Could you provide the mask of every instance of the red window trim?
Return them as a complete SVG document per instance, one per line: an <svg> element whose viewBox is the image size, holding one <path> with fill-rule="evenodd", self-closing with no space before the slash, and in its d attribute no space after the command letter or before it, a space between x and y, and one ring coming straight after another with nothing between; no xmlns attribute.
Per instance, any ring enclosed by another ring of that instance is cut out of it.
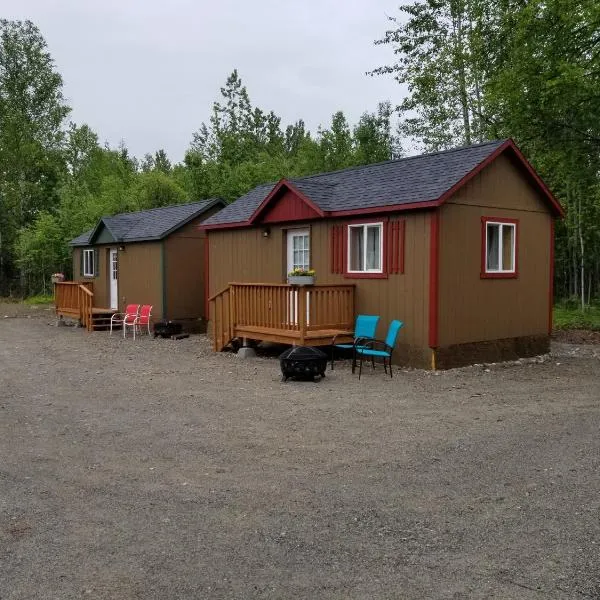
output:
<svg viewBox="0 0 600 600"><path fill-rule="evenodd" d="M345 278L350 279L388 279L388 266L387 262L388 250L388 237L387 233L389 217L378 218L356 219L345 222L343 226L343 273ZM350 226L363 225L367 225L380 222L382 226L382 273L374 273L370 272L362 273L349 272L348 267L348 233Z"/></svg>
<svg viewBox="0 0 600 600"><path fill-rule="evenodd" d="M481 264L480 279L516 279L519 275L519 220L503 217L499 217L481 216ZM487 245L486 241L487 233L487 223L511 224L515 225L515 251L514 264L515 268L514 272L487 272L486 267L487 262L486 259Z"/></svg>

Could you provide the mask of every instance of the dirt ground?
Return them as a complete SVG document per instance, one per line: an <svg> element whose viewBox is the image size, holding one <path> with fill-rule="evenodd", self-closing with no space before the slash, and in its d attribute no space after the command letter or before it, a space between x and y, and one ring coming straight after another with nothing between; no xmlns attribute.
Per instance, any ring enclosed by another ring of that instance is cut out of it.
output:
<svg viewBox="0 0 600 600"><path fill-rule="evenodd" d="M181 340L128 339L54 325L50 311L0 306L0 600L84 598L102 599L291 598L511 599L600 598L600 346L556 345L552 357L506 365L480 366L434 374L418 371L397 371L393 380L368 368L360 383L343 362L320 383L281 382L276 359L242 360L231 354L213 354L204 335Z"/></svg>

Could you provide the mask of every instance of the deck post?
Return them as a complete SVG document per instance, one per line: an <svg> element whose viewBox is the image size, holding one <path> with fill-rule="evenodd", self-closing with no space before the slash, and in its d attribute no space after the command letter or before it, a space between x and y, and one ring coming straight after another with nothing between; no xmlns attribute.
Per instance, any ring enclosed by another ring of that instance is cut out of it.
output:
<svg viewBox="0 0 600 600"><path fill-rule="evenodd" d="M299 343L300 346L304 346L305 342L307 322L307 313L306 315L307 307L307 288L304 286L298 288L298 316L299 332L300 336Z"/></svg>

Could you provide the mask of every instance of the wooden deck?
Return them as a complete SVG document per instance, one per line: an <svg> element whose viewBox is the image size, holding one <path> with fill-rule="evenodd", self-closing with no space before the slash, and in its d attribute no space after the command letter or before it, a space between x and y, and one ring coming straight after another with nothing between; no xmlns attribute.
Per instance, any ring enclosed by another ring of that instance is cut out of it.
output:
<svg viewBox="0 0 600 600"><path fill-rule="evenodd" d="M100 329L105 329L110 323L110 316L118 311L110 308L93 306L94 302L93 284L89 282L82 283L69 281L54 284L55 312L57 316L77 319L89 331Z"/></svg>
<svg viewBox="0 0 600 600"><path fill-rule="evenodd" d="M346 285L296 287L283 284L231 283L223 290L209 299L210 304L214 349L220 352L232 339L241 338L305 346L330 345L335 335L340 342L351 341L353 336L354 318L354 285Z"/></svg>

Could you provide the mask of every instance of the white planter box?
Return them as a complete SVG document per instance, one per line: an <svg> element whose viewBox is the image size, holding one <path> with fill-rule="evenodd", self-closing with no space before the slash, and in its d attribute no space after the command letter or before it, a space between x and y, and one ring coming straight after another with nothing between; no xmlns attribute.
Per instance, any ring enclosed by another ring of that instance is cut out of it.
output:
<svg viewBox="0 0 600 600"><path fill-rule="evenodd" d="M314 285L314 281L315 277L313 276L294 276L288 275L288 282L290 285L303 286L310 285Z"/></svg>

